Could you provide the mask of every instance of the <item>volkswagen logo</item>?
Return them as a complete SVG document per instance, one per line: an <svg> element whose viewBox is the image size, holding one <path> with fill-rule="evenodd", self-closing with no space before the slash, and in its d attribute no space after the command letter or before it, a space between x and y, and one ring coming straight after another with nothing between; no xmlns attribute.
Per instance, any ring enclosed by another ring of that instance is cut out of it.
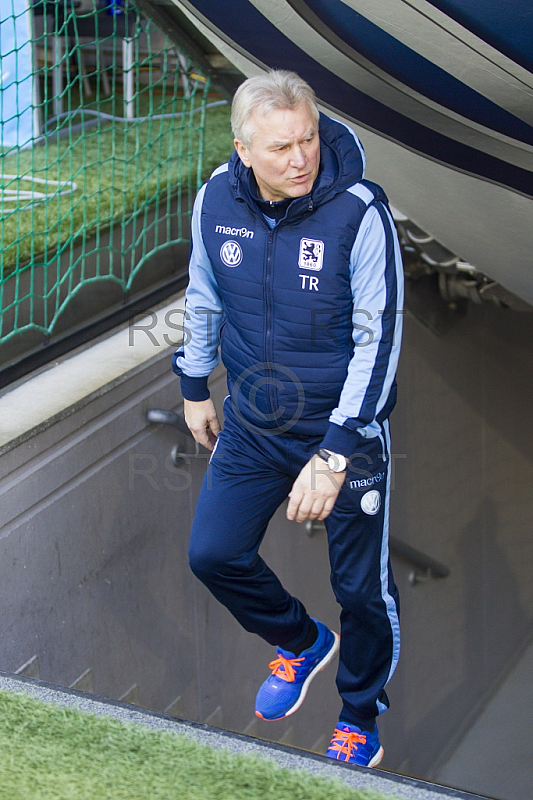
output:
<svg viewBox="0 0 533 800"><path fill-rule="evenodd" d="M231 267L236 267L241 263L243 255L240 245L236 241L228 240L222 246L220 252L221 259L226 266Z"/></svg>
<svg viewBox="0 0 533 800"><path fill-rule="evenodd" d="M377 514L380 508L381 504L381 500L380 493L376 490L372 490L367 492L362 496L361 501L361 507L364 513L369 515L373 515Z"/></svg>

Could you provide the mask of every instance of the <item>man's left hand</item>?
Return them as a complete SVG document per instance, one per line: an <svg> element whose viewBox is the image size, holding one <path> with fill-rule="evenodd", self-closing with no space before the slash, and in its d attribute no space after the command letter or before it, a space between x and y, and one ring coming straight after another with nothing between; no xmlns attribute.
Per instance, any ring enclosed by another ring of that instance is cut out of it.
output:
<svg viewBox="0 0 533 800"><path fill-rule="evenodd" d="M289 495L289 502L287 510L287 518L299 522L316 519L323 520L329 515L335 503L340 490L345 480L346 472L333 473L319 456L314 455L301 471L295 482Z"/></svg>

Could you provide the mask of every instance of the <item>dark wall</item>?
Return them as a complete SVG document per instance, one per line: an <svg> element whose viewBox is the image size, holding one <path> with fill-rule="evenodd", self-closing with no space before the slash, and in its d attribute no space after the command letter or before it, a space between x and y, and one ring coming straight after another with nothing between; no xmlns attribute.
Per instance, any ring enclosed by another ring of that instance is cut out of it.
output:
<svg viewBox="0 0 533 800"><path fill-rule="evenodd" d="M189 572L186 553L194 504L205 467L205 458L193 458L178 474L167 460L177 437L171 428L148 425L145 414L151 406L180 410L177 382L169 371L168 353L162 354L4 453L0 462L0 600L2 611L0 670L14 671L37 655L42 679L69 686L90 669L89 687L101 695L134 699L143 705L308 748L325 749L339 710L333 668L317 677L301 710L287 721L267 724L254 718L253 704L257 687L267 675L272 648L242 631ZM392 502L392 534L450 567L450 577L410 584L411 565L396 558L394 564L402 599L403 649L399 667L390 685L391 709L380 721L386 756L383 766L428 776L513 659L533 624L531 511L533 386L530 376L533 318L486 307L475 307L440 339L408 316L400 374L400 401L392 419L395 478ZM325 534L309 537L302 526L286 521L280 508L266 537L263 553L290 590L298 594L312 612L334 626L339 613L330 588ZM226 391L221 370L213 380L214 395L219 406Z"/></svg>
<svg viewBox="0 0 533 800"><path fill-rule="evenodd" d="M533 315L515 313L488 306L475 306L442 337L437 337L413 320L408 318L400 371L400 401L393 417L393 449L407 458L397 460L397 488L393 498L394 534L450 566L449 578L402 588L403 654L391 688L393 708L382 726L387 734L389 759L425 776L433 764L443 759L519 652L533 624L533 540L531 536L533 468L533 378L532 373ZM404 584L404 569L396 569L400 583Z"/></svg>

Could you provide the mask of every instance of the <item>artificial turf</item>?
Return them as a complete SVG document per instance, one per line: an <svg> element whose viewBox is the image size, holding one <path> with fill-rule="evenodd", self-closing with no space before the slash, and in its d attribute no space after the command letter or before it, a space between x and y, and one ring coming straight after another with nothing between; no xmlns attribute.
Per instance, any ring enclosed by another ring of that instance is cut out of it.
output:
<svg viewBox="0 0 533 800"><path fill-rule="evenodd" d="M192 104L181 122L148 117L142 122L115 122L96 128L88 126L65 138L54 140L30 149L3 154L0 182L3 189L26 191L33 189L57 194L52 199L33 205L21 200L19 212L12 203L3 203L0 218L0 245L5 276L28 261L46 262L48 257L65 243L90 236L116 222L129 219L132 213L143 215L148 207L158 204L162 214L166 213L166 198L189 186L196 188L200 145L201 112L190 115ZM204 180L217 165L227 160L233 148L229 119L230 108L224 105L207 109L201 176ZM4 177L9 175L32 176L42 181L73 182L77 185L72 192L59 197L55 184L33 184L27 181ZM155 111L168 112L167 106Z"/></svg>
<svg viewBox="0 0 533 800"><path fill-rule="evenodd" d="M235 755L225 750L208 748L185 736L156 730L140 724L128 723L44 702L22 694L0 691L0 800L386 800L382 795L364 790L351 788L339 781L316 777L305 772L281 768L272 761L253 755Z"/></svg>

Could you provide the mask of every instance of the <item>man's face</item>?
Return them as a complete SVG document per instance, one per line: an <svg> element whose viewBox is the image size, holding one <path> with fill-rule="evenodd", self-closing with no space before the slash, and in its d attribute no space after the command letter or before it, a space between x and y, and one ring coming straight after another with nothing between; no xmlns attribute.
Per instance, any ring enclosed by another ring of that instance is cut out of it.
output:
<svg viewBox="0 0 533 800"><path fill-rule="evenodd" d="M268 201L275 201L302 196L310 192L318 173L320 158L320 147L318 129L310 110L305 103L293 110L285 109L276 109L267 115L256 109L250 117L254 132L249 148L238 140L234 141L237 152L246 167L252 167L259 190L261 198Z"/></svg>

